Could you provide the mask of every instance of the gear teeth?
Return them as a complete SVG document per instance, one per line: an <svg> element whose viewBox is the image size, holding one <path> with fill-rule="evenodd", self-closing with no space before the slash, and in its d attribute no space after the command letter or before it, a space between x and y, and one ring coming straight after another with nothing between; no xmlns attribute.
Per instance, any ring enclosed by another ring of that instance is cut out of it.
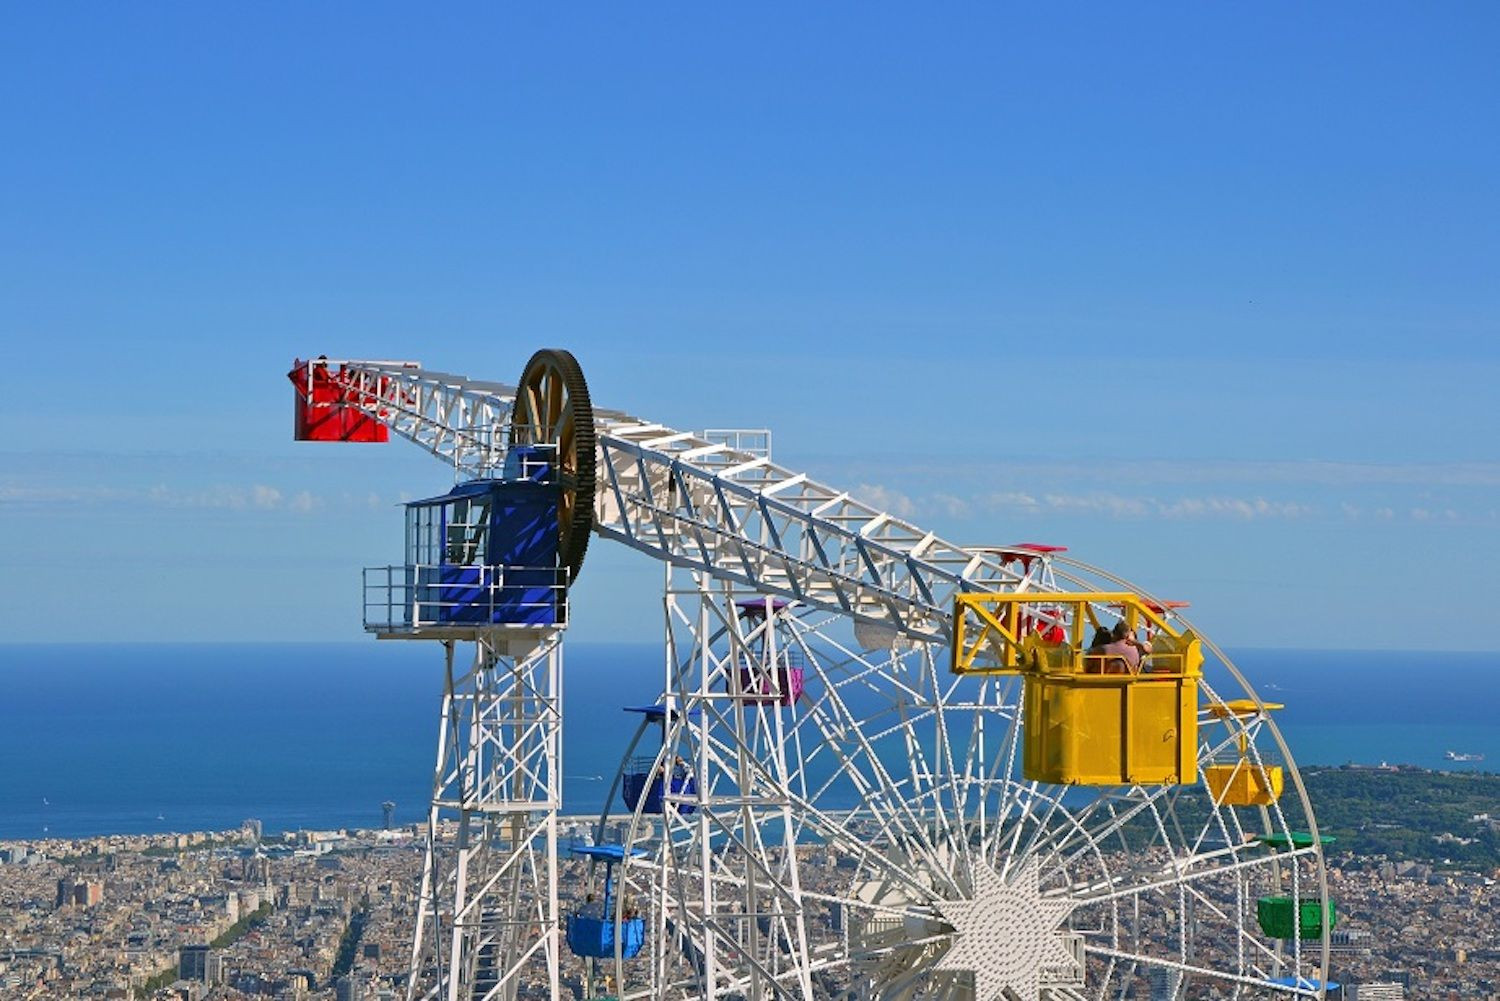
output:
<svg viewBox="0 0 1500 1001"><path fill-rule="evenodd" d="M560 379L566 394L565 406L570 412L573 427L574 479L571 517L567 523L560 523L560 564L569 570L569 585L576 579L582 564L593 527L596 486L597 437L589 391L580 366L572 353L564 349L542 349L535 353L524 368L517 390L517 404L512 413L511 442L535 443L534 423L528 419L532 415L522 413L522 393L528 387L539 384L549 376Z"/></svg>

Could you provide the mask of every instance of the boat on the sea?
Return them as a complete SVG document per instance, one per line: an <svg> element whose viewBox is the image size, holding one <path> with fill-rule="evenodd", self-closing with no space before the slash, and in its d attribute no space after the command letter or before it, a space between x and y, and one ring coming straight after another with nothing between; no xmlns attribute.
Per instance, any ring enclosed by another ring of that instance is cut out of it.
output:
<svg viewBox="0 0 1500 1001"><path fill-rule="evenodd" d="M1456 752L1448 749L1445 753L1446 760L1457 762L1476 762L1483 761L1485 757L1483 753L1472 753Z"/></svg>

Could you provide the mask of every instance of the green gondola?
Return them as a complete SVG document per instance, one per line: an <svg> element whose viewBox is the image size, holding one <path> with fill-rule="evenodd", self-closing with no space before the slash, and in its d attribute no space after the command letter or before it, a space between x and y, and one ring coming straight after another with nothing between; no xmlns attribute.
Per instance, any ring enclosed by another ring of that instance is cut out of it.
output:
<svg viewBox="0 0 1500 1001"><path fill-rule="evenodd" d="M1321 938L1325 916L1322 901L1315 897L1304 897L1298 902L1287 896L1261 897L1257 901L1257 920L1263 932L1269 937L1279 939L1291 939L1299 937L1305 940ZM1336 905L1330 900L1327 907L1326 920L1327 927L1330 931L1337 923Z"/></svg>
<svg viewBox="0 0 1500 1001"><path fill-rule="evenodd" d="M1293 832L1261 835L1255 836L1256 841L1268 847L1282 850L1291 849L1303 849L1311 847L1316 843L1326 848L1337 840L1333 836L1321 835L1315 839L1311 833L1302 831L1291 831Z"/></svg>

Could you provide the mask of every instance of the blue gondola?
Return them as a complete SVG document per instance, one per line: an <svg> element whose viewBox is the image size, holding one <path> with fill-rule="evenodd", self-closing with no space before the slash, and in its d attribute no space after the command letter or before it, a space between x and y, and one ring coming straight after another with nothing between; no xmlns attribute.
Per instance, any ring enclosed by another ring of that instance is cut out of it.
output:
<svg viewBox="0 0 1500 1001"><path fill-rule="evenodd" d="M577 956L597 959L614 958L618 943L622 958L629 959L638 955L644 945L645 935L645 920L629 909L617 922L614 894L613 866L624 860L624 847L620 845L594 845L574 849L574 854L604 861L605 875L602 900L586 902L583 907L569 916L566 923L566 940L571 951ZM631 855L640 857L644 852L636 850Z"/></svg>
<svg viewBox="0 0 1500 1001"><path fill-rule="evenodd" d="M1323 988L1326 997L1331 998L1341 995L1341 983L1332 981L1324 982L1309 978L1288 976L1270 979L1268 983L1276 986L1310 992L1316 992Z"/></svg>
<svg viewBox="0 0 1500 1001"><path fill-rule="evenodd" d="M692 795L696 790L696 783L681 764L675 764L670 769L671 775L664 784L662 769L654 770L657 758L650 756L641 756L632 759L623 779L622 793L628 807L633 811L639 807L644 796L643 814L661 814L663 810L664 794L668 789L673 796ZM694 806L678 803L677 813L686 814L693 812Z"/></svg>
<svg viewBox="0 0 1500 1001"><path fill-rule="evenodd" d="M640 807L641 813L658 815L663 813L665 803L671 803L679 815L691 814L695 807L680 800L695 797L697 790L696 782L680 760L670 760L663 754L658 768L658 755L643 755L629 758L622 774L621 793L628 808L633 811ZM668 709L664 703L648 706L625 707L625 711L643 715L642 729L637 733L636 742L647 725L654 722L661 725L664 739Z"/></svg>

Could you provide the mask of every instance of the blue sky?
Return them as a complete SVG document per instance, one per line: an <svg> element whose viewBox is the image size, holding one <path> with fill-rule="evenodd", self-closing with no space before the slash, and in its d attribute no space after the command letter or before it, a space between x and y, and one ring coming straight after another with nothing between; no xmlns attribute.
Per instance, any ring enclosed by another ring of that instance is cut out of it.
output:
<svg viewBox="0 0 1500 1001"><path fill-rule="evenodd" d="M887 5L501 9L496 5L14 6L0 37L0 326L7 347L0 406L0 603L5 640L346 640L359 636L358 568L400 558L399 499L442 491L447 472L414 446L295 446L286 371L294 356L412 358L441 370L512 382L535 347L566 346L581 358L597 401L680 427L771 426L780 462L867 496L962 543L1051 542L1192 606L1197 621L1230 646L1497 649L1493 570L1500 562L1500 121L1500 11L1481 5ZM575 633L588 640L655 638L659 569L637 555L596 544L575 596Z"/></svg>

